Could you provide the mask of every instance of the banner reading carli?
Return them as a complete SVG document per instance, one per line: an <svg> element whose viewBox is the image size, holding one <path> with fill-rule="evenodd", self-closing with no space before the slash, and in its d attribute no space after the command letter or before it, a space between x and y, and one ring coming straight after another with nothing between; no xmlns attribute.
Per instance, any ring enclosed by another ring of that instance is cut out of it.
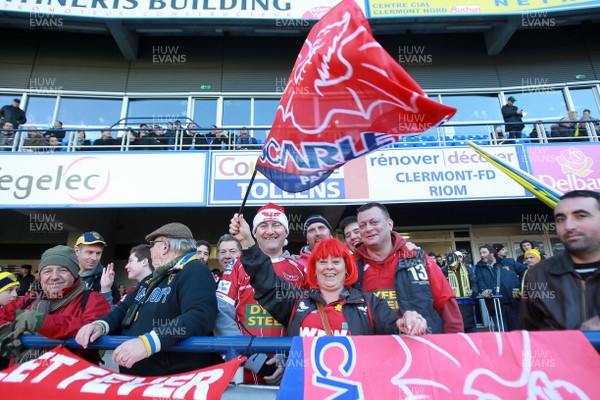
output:
<svg viewBox="0 0 600 400"><path fill-rule="evenodd" d="M568 145L529 145L526 149L530 163L532 174L545 184L559 191L564 192L575 190L585 190L600 191L600 151L600 146L591 144L572 144Z"/></svg>

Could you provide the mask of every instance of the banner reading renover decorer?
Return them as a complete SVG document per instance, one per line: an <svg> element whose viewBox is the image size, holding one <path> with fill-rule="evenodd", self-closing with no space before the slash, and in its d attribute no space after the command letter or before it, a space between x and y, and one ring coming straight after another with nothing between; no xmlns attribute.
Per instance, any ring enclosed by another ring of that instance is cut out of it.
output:
<svg viewBox="0 0 600 400"><path fill-rule="evenodd" d="M91 153L85 152L35 154L11 153L3 154L0 158L0 207L9 208L44 207L56 208L71 207L127 207L150 206L166 207L171 206L201 206L205 204L205 188L207 165L207 152L152 152Z"/></svg>
<svg viewBox="0 0 600 400"><path fill-rule="evenodd" d="M214 18L237 19L303 19L315 20L320 18L341 0L43 0L0 0L0 10L30 13L30 18L46 18L61 16L110 18L133 18L137 19L152 18ZM274 28L285 28L291 26L291 22L280 21L280 25L275 24ZM356 0L357 4L365 11L364 1ZM298 27L307 27L308 23L297 24Z"/></svg>

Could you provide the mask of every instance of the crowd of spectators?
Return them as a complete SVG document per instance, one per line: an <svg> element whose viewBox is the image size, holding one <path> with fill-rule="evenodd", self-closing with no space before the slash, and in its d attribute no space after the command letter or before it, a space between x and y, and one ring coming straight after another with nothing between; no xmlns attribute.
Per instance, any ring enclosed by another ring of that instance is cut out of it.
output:
<svg viewBox="0 0 600 400"><path fill-rule="evenodd" d="M271 202L260 208L250 223L236 213L229 222L229 234L223 235L217 244L218 270L209 270L210 243L195 239L191 229L180 223L168 223L145 236L146 243L132 248L125 269L134 286L128 292L125 286L117 288L113 263L103 266L99 261L108 242L96 231L82 233L72 248L60 244L45 251L38 265L39 281L31 272L31 266L24 264L18 277L0 270L0 354L15 365L40 356L44 350L23 348L20 338L23 334L37 333L56 339L72 337L84 348L80 355L98 363L98 353L85 349L101 335L135 336L116 348L111 358L123 372L141 376L178 374L222 362L221 356L208 352L189 357L186 353L170 353L160 350L192 336L231 335L268 336L305 336L409 334L476 332L480 322L476 316L476 303L482 303L489 314L500 322L495 330L536 329L600 329L600 292L600 194L588 191L576 191L565 194L555 208L557 233L567 252L547 259L536 243L527 239L520 243L523 263L510 257L504 243L484 244L479 247L480 259L474 266L461 250L439 255L427 253L392 230L395 224L384 205L372 202L359 207L355 216L342 219L340 226L345 243L334 237L334 228L324 216L313 213L304 222L303 231L306 243L299 256L285 251L290 226L284 208ZM279 383L285 366L280 357L270 354L251 355L250 382ZM546 282L568 299L540 297L539 291L549 290Z"/></svg>
<svg viewBox="0 0 600 400"><path fill-rule="evenodd" d="M183 127L180 121L170 122L164 126L157 124L141 124L135 129L128 127L124 129L107 127L100 130L98 139L89 139L86 131L81 129L72 131L68 131L62 127L62 122L56 121L53 126L45 131L41 131L35 126L30 125L19 130L15 128L12 122L7 121L2 126L0 138L0 150L10 151L14 148L27 152L50 152L71 150L76 151L103 151L140 150L144 151L155 150L251 150L260 148L261 141L252 136L246 127L241 128L239 135L224 129L219 129L215 124L205 131L192 122Z"/></svg>

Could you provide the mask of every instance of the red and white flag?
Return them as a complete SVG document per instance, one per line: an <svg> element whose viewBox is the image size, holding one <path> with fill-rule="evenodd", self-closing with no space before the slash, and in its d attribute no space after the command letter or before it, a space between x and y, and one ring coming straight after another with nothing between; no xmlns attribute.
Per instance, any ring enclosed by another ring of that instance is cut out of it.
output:
<svg viewBox="0 0 600 400"><path fill-rule="evenodd" d="M436 126L452 117L457 109L432 101L407 73L381 46L373 37L367 19L353 0L344 0L325 15L312 29L301 50L280 102L272 128L255 168L286 192L297 192L306 190L325 180L336 168L353 159L394 143L403 135L420 133Z"/></svg>

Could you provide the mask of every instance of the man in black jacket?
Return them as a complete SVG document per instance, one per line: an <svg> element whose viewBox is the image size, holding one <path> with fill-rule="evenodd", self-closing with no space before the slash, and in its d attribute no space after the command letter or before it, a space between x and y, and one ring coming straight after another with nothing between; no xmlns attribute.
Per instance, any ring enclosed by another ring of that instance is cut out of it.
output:
<svg viewBox="0 0 600 400"><path fill-rule="evenodd" d="M0 125L2 125L6 122L12 122L14 129L18 128L20 124L26 124L27 120L25 113L22 109L19 108L21 100L17 98L13 99L13 100L11 105L7 105L3 106L0 110L0 116L1 120Z"/></svg>
<svg viewBox="0 0 600 400"><path fill-rule="evenodd" d="M150 246L152 262L156 268L151 278L142 280L137 289L130 293L118 307L100 319L82 327L76 337L76 342L85 347L102 335L117 334L136 337L125 342L116 348L113 354L113 361L119 365L122 373L144 376L174 375L214 365L224 361L217 353L201 353L167 352L163 349L192 336L211 336L217 313L216 286L209 268L199 261L196 254L196 242L189 228L181 223L168 223L146 236Z"/></svg>
<svg viewBox="0 0 600 400"><path fill-rule="evenodd" d="M520 328L530 330L569 330L573 329L590 330L600 330L600 193L586 190L578 190L564 194L554 210L557 235L567 250L560 254L541 261L527 273L524 285L524 297L521 303Z"/></svg>
<svg viewBox="0 0 600 400"><path fill-rule="evenodd" d="M514 104L517 100L511 95L507 100L507 104L502 107L501 111L504 121L511 124L506 124L506 131L509 135L509 139L514 142L514 139L520 139L524 128L524 124L522 124L523 111L518 109Z"/></svg>

